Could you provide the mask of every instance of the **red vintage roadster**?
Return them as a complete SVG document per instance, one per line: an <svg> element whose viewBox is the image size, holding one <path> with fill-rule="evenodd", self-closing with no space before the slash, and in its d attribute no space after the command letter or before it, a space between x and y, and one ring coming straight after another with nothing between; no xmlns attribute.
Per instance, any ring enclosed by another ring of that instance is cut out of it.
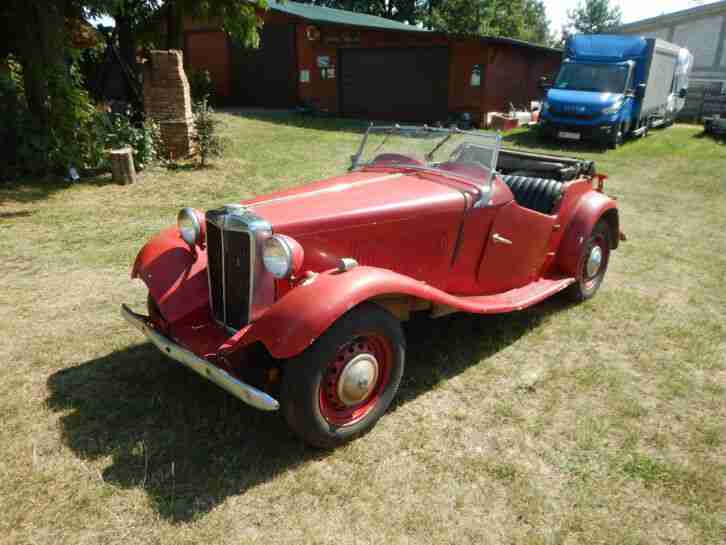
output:
<svg viewBox="0 0 726 545"><path fill-rule="evenodd" d="M141 249L130 273L148 286L148 317L122 306L122 315L162 351L256 408L271 411L280 409L289 425L305 442L329 449L370 430L392 402L404 372L405 341L400 324L414 312L424 312L434 318L455 312L494 314L521 310L563 291L579 302L592 297L601 285L611 254L621 239L616 202L601 192L605 177L597 174L593 162L502 149L499 135L450 129L393 126L369 128L347 174L204 212L186 207L178 214L178 224L157 234Z"/></svg>

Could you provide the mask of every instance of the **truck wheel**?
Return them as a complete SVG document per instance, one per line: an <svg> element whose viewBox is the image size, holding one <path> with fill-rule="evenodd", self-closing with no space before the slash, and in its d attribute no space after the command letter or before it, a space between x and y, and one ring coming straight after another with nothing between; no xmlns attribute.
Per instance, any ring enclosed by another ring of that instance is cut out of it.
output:
<svg viewBox="0 0 726 545"><path fill-rule="evenodd" d="M336 321L325 333L300 355L288 361L284 369L281 393L281 407L288 425L308 444L322 448L332 448L345 443L369 431L389 407L398 389L404 369L405 341L400 324L389 312L372 303L365 303L355 308Z"/></svg>
<svg viewBox="0 0 726 545"><path fill-rule="evenodd" d="M592 298L597 292L604 278L608 266L611 246L609 226L606 221L601 219L595 226L583 246L578 263L576 282L568 289L567 294L578 303Z"/></svg>
<svg viewBox="0 0 726 545"><path fill-rule="evenodd" d="M616 149L623 143L624 133L624 125L620 124L610 137L609 146L612 149Z"/></svg>

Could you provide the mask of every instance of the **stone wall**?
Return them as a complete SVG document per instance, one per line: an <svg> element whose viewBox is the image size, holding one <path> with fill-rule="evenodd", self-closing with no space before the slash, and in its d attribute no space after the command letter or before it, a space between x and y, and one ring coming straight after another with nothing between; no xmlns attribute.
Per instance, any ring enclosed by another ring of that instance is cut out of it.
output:
<svg viewBox="0 0 726 545"><path fill-rule="evenodd" d="M145 111L147 116L159 123L166 153L173 158L187 157L193 153L193 119L191 105L190 87L183 66L182 52L175 50L155 50L150 52L150 57L144 66L144 83L143 90Z"/></svg>

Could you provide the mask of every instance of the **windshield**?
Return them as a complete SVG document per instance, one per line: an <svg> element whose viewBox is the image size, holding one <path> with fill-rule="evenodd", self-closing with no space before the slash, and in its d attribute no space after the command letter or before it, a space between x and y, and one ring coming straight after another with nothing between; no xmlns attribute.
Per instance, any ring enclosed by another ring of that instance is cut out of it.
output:
<svg viewBox="0 0 726 545"><path fill-rule="evenodd" d="M498 155L501 144L501 138L498 134L481 131L463 131L456 128L448 129L423 126L395 126L370 127L364 136L357 154L352 157L352 169L364 166L379 166L408 168L437 171L477 179L481 189L488 191L493 173L496 168Z"/></svg>
<svg viewBox="0 0 726 545"><path fill-rule="evenodd" d="M607 65L602 64L567 63L562 66L554 87L560 89L597 92L602 93L621 93L625 91L630 68L628 64Z"/></svg>

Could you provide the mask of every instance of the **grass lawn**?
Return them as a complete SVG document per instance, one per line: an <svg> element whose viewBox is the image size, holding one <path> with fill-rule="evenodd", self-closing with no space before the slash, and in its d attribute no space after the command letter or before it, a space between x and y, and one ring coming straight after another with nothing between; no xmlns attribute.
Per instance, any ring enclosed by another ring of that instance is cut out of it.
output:
<svg viewBox="0 0 726 545"><path fill-rule="evenodd" d="M610 271L597 298L574 307L557 298L525 312L499 317L451 316L437 321L417 320L406 327L410 353L398 402L367 437L330 453L307 448L289 433L279 415L258 413L162 356L122 321L117 308L122 301L143 309L146 291L127 277L136 252L149 236L172 221L181 206L204 208L343 171L359 139L360 123L311 119L275 114L221 114L233 143L226 158L208 170L148 171L136 186L112 186L107 178L71 185L18 183L0 186L0 229L3 270L0 281L0 543L69 544L125 543L336 544L717 544L726 542L726 144L702 137L698 126L676 126L606 153L581 147L566 152L596 159L600 171L611 175L605 190L619 199L623 229L630 239L613 255ZM529 133L510 135L509 144L537 147Z"/></svg>

